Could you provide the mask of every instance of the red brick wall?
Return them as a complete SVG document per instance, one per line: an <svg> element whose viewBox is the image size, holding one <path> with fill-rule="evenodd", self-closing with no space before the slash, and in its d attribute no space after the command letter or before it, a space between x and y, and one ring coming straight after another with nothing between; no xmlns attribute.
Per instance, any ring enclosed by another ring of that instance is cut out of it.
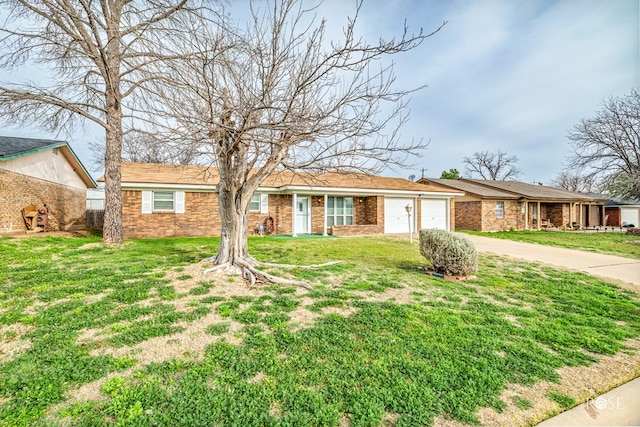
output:
<svg viewBox="0 0 640 427"><path fill-rule="evenodd" d="M274 234L291 234L292 230L292 195L269 195L269 213L274 218L275 226Z"/></svg>
<svg viewBox="0 0 640 427"><path fill-rule="evenodd" d="M185 236L189 237L200 236L214 236L220 234L220 220L218 208L218 199L216 193L205 193L185 192L185 214L179 214L168 212L155 212L148 214L141 214L142 200L142 191L124 190L122 194L123 204L123 230L125 238L148 238Z"/></svg>
<svg viewBox="0 0 640 427"><path fill-rule="evenodd" d="M482 202L482 231L506 231L511 229L516 230L524 229L524 213L523 215L520 202L512 200L504 200L504 214L503 218L496 218L496 200L487 200Z"/></svg>
<svg viewBox="0 0 640 427"><path fill-rule="evenodd" d="M620 208L616 207L610 207L612 208L607 208L606 207L605 212L607 216L607 220L605 225L612 226L620 226L622 225L621 220L621 212Z"/></svg>
<svg viewBox="0 0 640 427"><path fill-rule="evenodd" d="M323 234L324 228L324 212L325 208L324 203L324 196L311 196L311 234Z"/></svg>
<svg viewBox="0 0 640 427"><path fill-rule="evenodd" d="M86 216L86 190L77 189L37 179L5 170L0 169L0 234L23 232L27 230L21 211L26 206L34 204L39 207L46 203L49 210L50 217L48 230L67 230L75 228L84 228Z"/></svg>
<svg viewBox="0 0 640 427"><path fill-rule="evenodd" d="M465 202L457 202L455 209L455 230L463 230L482 231L482 201L467 201Z"/></svg>
<svg viewBox="0 0 640 427"><path fill-rule="evenodd" d="M450 231L454 231L457 229L456 220L456 205L455 200L456 199L452 198L449 201L450 207L449 205L450 210L449 219L449 227Z"/></svg>

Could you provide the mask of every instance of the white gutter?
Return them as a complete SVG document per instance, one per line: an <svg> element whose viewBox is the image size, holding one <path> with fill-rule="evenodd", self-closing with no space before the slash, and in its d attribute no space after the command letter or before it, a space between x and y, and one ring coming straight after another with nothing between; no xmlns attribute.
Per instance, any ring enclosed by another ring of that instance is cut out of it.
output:
<svg viewBox="0 0 640 427"><path fill-rule="evenodd" d="M464 192L440 192L412 190L396 190L369 188L351 188L296 186L287 186L289 185L275 188L271 187L259 187L257 191L278 193L283 194L291 194L295 193L314 194L348 195L359 194L383 195L422 196L429 196L448 197L463 196Z"/></svg>
<svg viewBox="0 0 640 427"><path fill-rule="evenodd" d="M350 196L355 194L360 195L384 195L401 196L420 197L450 197L463 196L465 192L441 192L409 190L401 190L354 188L320 187L300 186L287 186L278 187L258 187L257 192L276 194L287 194L300 193L312 195L329 195ZM158 183L137 183L123 182L120 187L124 190L145 190L149 189L168 190L187 190L207 192L217 192L217 186L204 184L180 184Z"/></svg>
<svg viewBox="0 0 640 427"><path fill-rule="evenodd" d="M201 191L216 192L217 190L216 185L194 184L179 184L157 183L128 183L124 182L120 185L122 190L144 190L148 189L169 190L186 190Z"/></svg>

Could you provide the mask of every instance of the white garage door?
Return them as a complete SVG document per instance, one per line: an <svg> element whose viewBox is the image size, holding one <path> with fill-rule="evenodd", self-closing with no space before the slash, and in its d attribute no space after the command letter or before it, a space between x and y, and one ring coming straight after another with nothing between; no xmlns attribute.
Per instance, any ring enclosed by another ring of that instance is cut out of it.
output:
<svg viewBox="0 0 640 427"><path fill-rule="evenodd" d="M421 202L421 229L440 229L448 231L447 210L447 199L423 199Z"/></svg>
<svg viewBox="0 0 640 427"><path fill-rule="evenodd" d="M413 207L414 199L406 198L389 198L385 197L384 202L384 233L409 233L409 221L407 212L405 206L408 204ZM415 231L413 223L415 209L411 211L412 231Z"/></svg>
<svg viewBox="0 0 640 427"><path fill-rule="evenodd" d="M640 208L621 208L621 217L622 223L633 224L636 226L640 226L639 222L639 214Z"/></svg>

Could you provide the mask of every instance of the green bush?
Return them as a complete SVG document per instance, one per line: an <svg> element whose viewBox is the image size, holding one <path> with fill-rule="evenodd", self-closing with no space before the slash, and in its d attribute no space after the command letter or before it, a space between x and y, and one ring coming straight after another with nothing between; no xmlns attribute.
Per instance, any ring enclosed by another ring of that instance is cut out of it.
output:
<svg viewBox="0 0 640 427"><path fill-rule="evenodd" d="M435 271L442 274L460 276L466 276L477 271L477 253L474 245L468 238L442 230L428 229L424 229L420 231L420 253L431 262Z"/></svg>

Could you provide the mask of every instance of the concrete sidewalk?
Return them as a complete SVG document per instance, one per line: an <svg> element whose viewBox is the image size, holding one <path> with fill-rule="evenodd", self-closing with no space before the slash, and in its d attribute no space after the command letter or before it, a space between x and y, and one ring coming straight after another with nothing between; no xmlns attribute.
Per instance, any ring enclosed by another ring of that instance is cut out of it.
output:
<svg viewBox="0 0 640 427"><path fill-rule="evenodd" d="M479 252L488 252L584 272L604 278L637 286L640 293L640 261L616 256L606 255L528 243L515 242L503 239L485 237L463 234L473 242ZM539 424L538 427L566 426L640 426L640 377L636 379L547 420Z"/></svg>

